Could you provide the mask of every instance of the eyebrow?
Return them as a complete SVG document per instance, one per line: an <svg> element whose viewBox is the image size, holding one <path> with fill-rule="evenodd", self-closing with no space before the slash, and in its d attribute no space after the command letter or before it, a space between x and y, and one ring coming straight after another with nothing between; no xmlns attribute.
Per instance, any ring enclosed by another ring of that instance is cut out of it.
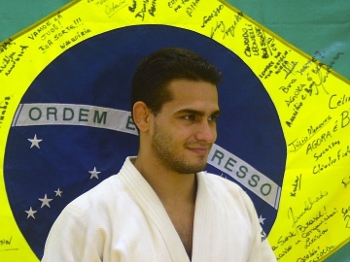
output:
<svg viewBox="0 0 350 262"><path fill-rule="evenodd" d="M199 116L203 116L206 114L202 111L200 111L192 109L185 109L181 110L175 113L178 114L194 114ZM214 111L214 112L209 115L212 115L219 116L220 114L220 110L218 110Z"/></svg>

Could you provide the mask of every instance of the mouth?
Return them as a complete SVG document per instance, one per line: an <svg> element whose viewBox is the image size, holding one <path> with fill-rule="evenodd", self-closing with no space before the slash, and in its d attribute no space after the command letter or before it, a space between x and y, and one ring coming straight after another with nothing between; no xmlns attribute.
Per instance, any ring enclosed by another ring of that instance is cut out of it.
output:
<svg viewBox="0 0 350 262"><path fill-rule="evenodd" d="M187 148L191 151L200 156L207 156L209 151L208 147L196 147L194 148Z"/></svg>

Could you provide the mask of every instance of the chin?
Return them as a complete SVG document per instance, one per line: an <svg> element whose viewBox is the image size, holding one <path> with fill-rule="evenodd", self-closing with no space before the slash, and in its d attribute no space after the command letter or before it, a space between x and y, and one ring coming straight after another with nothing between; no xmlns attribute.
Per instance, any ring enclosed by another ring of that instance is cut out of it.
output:
<svg viewBox="0 0 350 262"><path fill-rule="evenodd" d="M197 173L205 170L207 165L206 161L205 163L198 165L194 166L193 169L194 170L193 173Z"/></svg>

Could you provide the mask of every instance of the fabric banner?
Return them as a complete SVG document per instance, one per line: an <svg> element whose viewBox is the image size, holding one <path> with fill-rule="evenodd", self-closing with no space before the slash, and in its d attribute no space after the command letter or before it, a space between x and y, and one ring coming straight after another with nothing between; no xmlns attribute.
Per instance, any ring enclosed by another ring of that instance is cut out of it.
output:
<svg viewBox="0 0 350 262"><path fill-rule="evenodd" d="M129 98L131 77L138 61L151 52L164 47L178 46L194 50L216 65L223 73L223 80L219 88L221 115L218 121L218 138L208 157L208 171L224 177L242 186L253 200L261 223L279 261L316 261L323 260L349 241L350 229L350 177L348 172L350 160L350 139L348 135L350 126L350 83L331 69L345 55L339 51L327 65L320 62L325 55L318 51L312 57L303 53L225 2L209 0L171 0L167 1L113 0L84 0L73 2L15 37L0 44L0 81L2 90L0 101L0 144L2 167L0 174L0 222L3 226L0 235L0 261L39 261L42 257L45 240L52 224L59 213L71 200L118 171L126 156L137 154L138 140L136 130L130 116Z"/></svg>

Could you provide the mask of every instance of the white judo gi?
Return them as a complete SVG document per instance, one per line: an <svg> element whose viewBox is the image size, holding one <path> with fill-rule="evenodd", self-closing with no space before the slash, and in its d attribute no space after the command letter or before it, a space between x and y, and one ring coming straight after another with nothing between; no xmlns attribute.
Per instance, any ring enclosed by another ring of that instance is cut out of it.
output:
<svg viewBox="0 0 350 262"><path fill-rule="evenodd" d="M190 260L180 239L158 196L130 161L128 157L121 170L118 174L104 180L99 185L85 193L70 203L59 216L52 227L47 240L44 253L43 262L116 262L120 261L137 262L185 262ZM194 221L192 255L192 262L216 262L237 261L264 262L277 261L267 241L261 241L261 228L253 204L247 195L239 186L232 182L215 175L202 172L197 174L197 190Z"/></svg>

